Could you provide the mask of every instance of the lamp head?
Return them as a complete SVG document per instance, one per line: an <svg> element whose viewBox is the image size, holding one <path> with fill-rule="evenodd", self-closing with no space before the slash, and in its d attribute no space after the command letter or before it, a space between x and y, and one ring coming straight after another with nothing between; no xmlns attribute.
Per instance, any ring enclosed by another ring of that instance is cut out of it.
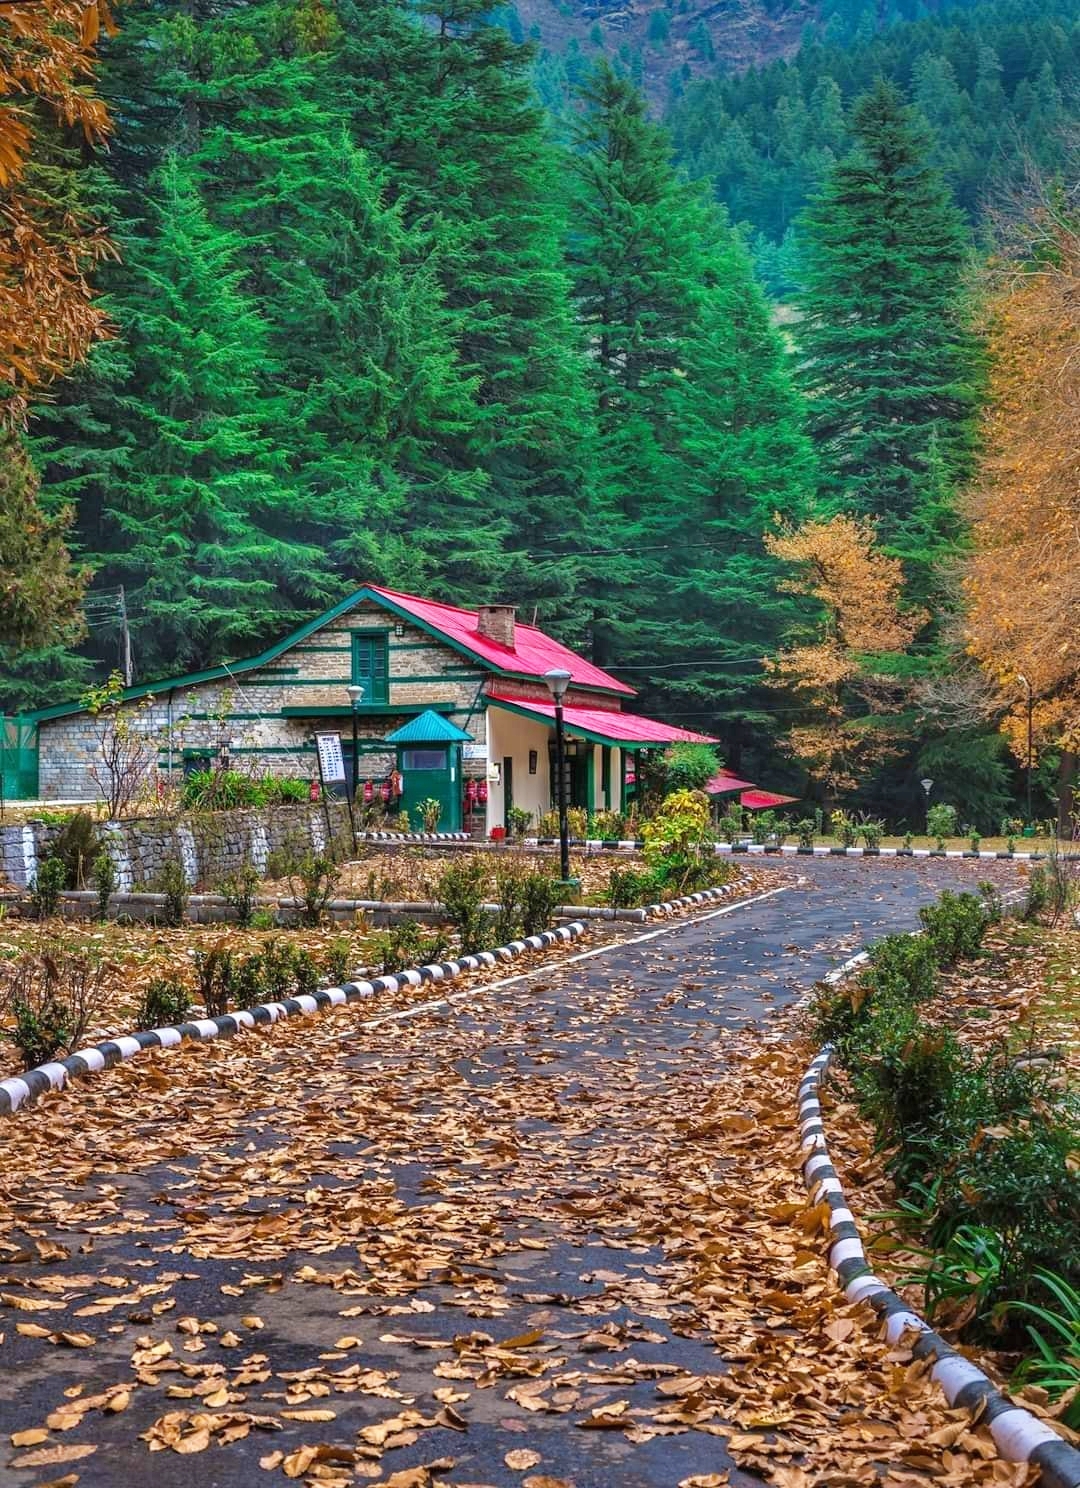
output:
<svg viewBox="0 0 1080 1488"><path fill-rule="evenodd" d="M364 687L358 683L347 686L346 691L349 698L351 707L356 710L362 701L364 694Z"/></svg>
<svg viewBox="0 0 1080 1488"><path fill-rule="evenodd" d="M935 782L930 778L925 778L920 781L920 783L928 797Z"/></svg>
<svg viewBox="0 0 1080 1488"><path fill-rule="evenodd" d="M559 703L565 695L571 680L571 675L568 670L561 668L554 668L547 671L544 675L545 682L555 702Z"/></svg>

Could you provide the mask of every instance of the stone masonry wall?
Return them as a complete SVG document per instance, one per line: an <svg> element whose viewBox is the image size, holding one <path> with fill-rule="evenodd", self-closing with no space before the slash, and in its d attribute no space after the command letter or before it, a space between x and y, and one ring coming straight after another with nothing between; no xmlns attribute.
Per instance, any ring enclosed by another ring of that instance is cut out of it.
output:
<svg viewBox="0 0 1080 1488"><path fill-rule="evenodd" d="M300 854L309 850L320 851L327 845L327 820L323 807L300 806L186 815L180 818L146 818L99 824L99 836L116 865L118 889L124 892L153 888L169 859L180 861L191 886L215 887L224 876L249 863L264 874L270 854L278 849ZM9 884L23 889L32 882L38 865L61 830L58 825L37 822L0 828L0 872ZM330 804L330 831L335 835L349 831L345 806Z"/></svg>

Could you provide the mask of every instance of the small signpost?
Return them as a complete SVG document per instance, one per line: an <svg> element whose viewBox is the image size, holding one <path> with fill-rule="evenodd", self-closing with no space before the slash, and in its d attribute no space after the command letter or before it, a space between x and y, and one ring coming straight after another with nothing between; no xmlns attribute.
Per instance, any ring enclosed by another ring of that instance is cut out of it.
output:
<svg viewBox="0 0 1080 1488"><path fill-rule="evenodd" d="M315 733L315 741L328 844L333 836L326 790L327 782L342 783L346 781L345 768L340 735L336 733ZM347 793L355 853L356 847L356 831L351 798Z"/></svg>
<svg viewBox="0 0 1080 1488"><path fill-rule="evenodd" d="M323 782L344 782L346 778L344 761L340 735L336 733L316 733L315 738L319 761L320 775Z"/></svg>

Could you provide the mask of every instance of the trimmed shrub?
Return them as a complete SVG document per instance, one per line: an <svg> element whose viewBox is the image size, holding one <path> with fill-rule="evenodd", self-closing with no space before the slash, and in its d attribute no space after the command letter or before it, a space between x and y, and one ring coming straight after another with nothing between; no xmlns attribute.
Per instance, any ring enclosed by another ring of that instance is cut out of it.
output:
<svg viewBox="0 0 1080 1488"><path fill-rule="evenodd" d="M135 1018L136 1028L143 1030L179 1024L187 1020L189 1014L191 998L189 989L179 977L157 977L145 987Z"/></svg>
<svg viewBox="0 0 1080 1488"><path fill-rule="evenodd" d="M260 876L252 864L247 864L225 877L219 885L219 891L225 899L227 905L236 912L238 925L242 928L250 927L255 909L257 891L260 883Z"/></svg>
<svg viewBox="0 0 1080 1488"><path fill-rule="evenodd" d="M162 915L165 924L172 928L179 928L184 922L190 895L190 888L183 865L179 859L173 858L166 861L161 870L158 879L158 891L164 895L164 901Z"/></svg>
<svg viewBox="0 0 1080 1488"><path fill-rule="evenodd" d="M465 857L447 865L437 881L436 893L449 921L458 934L461 953L474 954L484 948L490 933L490 917L483 908L485 898L487 870L485 863L478 857Z"/></svg>
<svg viewBox="0 0 1080 1488"><path fill-rule="evenodd" d="M117 886L117 875L115 866L108 852L102 849L94 860L93 869L94 886L97 894L97 920L104 922L108 917L110 899Z"/></svg>
<svg viewBox="0 0 1080 1488"><path fill-rule="evenodd" d="M40 863L30 889L30 897L35 917L39 920L44 920L56 914L60 904L60 896L66 885L67 871L62 861L58 858L50 856Z"/></svg>
<svg viewBox="0 0 1080 1488"><path fill-rule="evenodd" d="M919 911L926 935L939 965L948 966L961 959L969 959L979 954L989 922L984 905L977 896L969 893L956 894L944 890L936 904L922 907Z"/></svg>

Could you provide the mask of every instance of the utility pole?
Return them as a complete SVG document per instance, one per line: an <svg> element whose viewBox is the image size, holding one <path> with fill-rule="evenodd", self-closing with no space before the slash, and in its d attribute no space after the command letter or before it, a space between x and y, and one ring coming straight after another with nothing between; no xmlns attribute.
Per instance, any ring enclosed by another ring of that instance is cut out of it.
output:
<svg viewBox="0 0 1080 1488"><path fill-rule="evenodd" d="M131 687L133 680L133 673L131 641L124 585L120 585L118 601L121 631L121 650L120 654L121 670L125 687Z"/></svg>

